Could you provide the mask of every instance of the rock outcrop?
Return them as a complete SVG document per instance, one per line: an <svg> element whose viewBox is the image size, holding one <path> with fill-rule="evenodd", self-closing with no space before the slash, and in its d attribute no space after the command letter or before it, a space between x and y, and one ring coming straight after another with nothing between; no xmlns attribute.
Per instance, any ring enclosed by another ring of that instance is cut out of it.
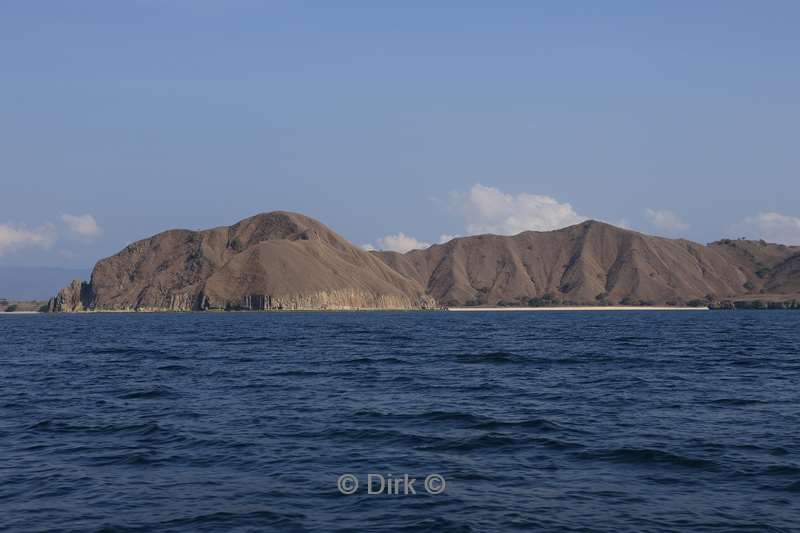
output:
<svg viewBox="0 0 800 533"><path fill-rule="evenodd" d="M76 279L72 281L70 285L60 290L56 297L52 298L47 305L48 312L80 312L89 310L91 303L91 285Z"/></svg>

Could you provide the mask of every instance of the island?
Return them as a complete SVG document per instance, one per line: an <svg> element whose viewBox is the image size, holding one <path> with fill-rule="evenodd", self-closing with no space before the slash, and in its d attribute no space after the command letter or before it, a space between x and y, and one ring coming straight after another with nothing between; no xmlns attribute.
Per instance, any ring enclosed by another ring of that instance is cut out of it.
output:
<svg viewBox="0 0 800 533"><path fill-rule="evenodd" d="M89 281L75 280L46 304L49 312L118 311L429 310L457 307L483 308L572 307L758 308L800 308L800 247L759 241L725 239L705 245L682 239L657 237L592 220L554 231L527 231L513 236L483 235L454 238L448 242L405 253L363 250L315 219L297 213L278 211L251 216L233 225L199 231L173 229L130 244L114 256L98 261Z"/></svg>

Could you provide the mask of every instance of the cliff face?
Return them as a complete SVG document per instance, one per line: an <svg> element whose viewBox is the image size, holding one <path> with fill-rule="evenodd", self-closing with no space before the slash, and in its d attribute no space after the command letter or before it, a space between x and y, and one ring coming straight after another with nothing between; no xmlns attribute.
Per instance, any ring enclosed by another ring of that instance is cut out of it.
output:
<svg viewBox="0 0 800 533"><path fill-rule="evenodd" d="M212 309L407 309L432 307L434 303L417 282L406 278L390 268L378 258L356 247L317 221L296 213L274 212L248 218L232 226L201 231L173 230L133 243L116 255L99 261L95 267L89 284L74 282L49 303L51 311L112 310L159 311L178 311Z"/></svg>
<svg viewBox="0 0 800 533"><path fill-rule="evenodd" d="M55 298L52 298L47 305L48 312L79 312L89 310L91 299L91 288L89 284L76 279L72 281L70 285L60 290Z"/></svg>
<svg viewBox="0 0 800 533"><path fill-rule="evenodd" d="M89 283L74 282L49 303L51 312L97 310L175 311L217 309L271 310L276 309L413 309L463 305L638 304L676 305L759 299L780 301L800 298L800 247L769 244L762 241L724 240L706 246L688 241L655 237L593 221L550 232L524 232L514 236L478 235L402 254L390 252L365 252L313 219L295 213L275 212L250 217L232 226L201 231L173 230L131 244L118 254L98 262Z"/></svg>
<svg viewBox="0 0 800 533"><path fill-rule="evenodd" d="M392 268L422 284L428 293L443 305L545 305L556 301L582 305L611 304L684 304L691 301L711 302L748 295L782 298L800 293L800 248L753 241L722 241L706 246L689 241L653 237L595 221L587 222L551 232L526 232L513 236L484 235L454 239L448 243L406 253L375 252Z"/></svg>

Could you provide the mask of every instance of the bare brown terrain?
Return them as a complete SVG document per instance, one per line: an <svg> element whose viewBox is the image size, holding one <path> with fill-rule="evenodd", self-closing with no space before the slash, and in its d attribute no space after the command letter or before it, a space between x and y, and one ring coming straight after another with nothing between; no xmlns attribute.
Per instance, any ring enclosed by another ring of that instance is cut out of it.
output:
<svg viewBox="0 0 800 533"><path fill-rule="evenodd" d="M51 311L114 310L158 311L163 310L386 309L420 309L447 306L645 305L737 307L746 306L797 306L800 299L800 248L758 241L724 240L706 246L686 240L654 237L592 220L549 233L529 231L513 236L482 235L454 239L444 244L402 254L391 252L365 252L315 220L296 213L275 212L253 216L234 225L202 231L171 230L132 244L116 255L97 262L89 283L75 281L48 304Z"/></svg>
<svg viewBox="0 0 800 533"><path fill-rule="evenodd" d="M224 309L228 310L307 309L413 309L433 306L434 302L417 282L395 272L376 256L356 247L317 221L299 214L284 212L272 212L251 217L229 227L221 227L203 231L171 230L134 243L116 255L99 261L93 271L90 283L74 282L50 302L51 311L111 310L134 310L139 311Z"/></svg>
<svg viewBox="0 0 800 533"><path fill-rule="evenodd" d="M481 235L454 239L444 244L405 253L377 252L387 263L399 272L418 281L437 302L449 306L470 305L513 306L562 304L567 305L683 305L687 304L704 305L738 299L791 300L800 294L800 247L766 243L762 241L724 240L706 246L686 240L655 237L595 221L589 221L563 229L546 232L524 232L514 236Z"/></svg>

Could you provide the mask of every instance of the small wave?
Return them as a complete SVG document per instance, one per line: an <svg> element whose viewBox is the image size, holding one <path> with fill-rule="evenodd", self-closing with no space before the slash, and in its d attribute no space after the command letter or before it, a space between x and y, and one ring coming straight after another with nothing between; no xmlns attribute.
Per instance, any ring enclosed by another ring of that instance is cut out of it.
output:
<svg viewBox="0 0 800 533"><path fill-rule="evenodd" d="M217 512L190 517L174 519L154 525L153 530L180 528L184 527L197 530L208 530L212 527L216 529L232 529L246 525L260 529L264 527L264 524L269 524L271 528L285 527L289 530L294 530L299 527L305 515L296 513L280 513L264 510L244 513Z"/></svg>
<svg viewBox="0 0 800 533"><path fill-rule="evenodd" d="M32 425L27 428L29 430L51 430L55 425L52 420L42 420Z"/></svg>
<svg viewBox="0 0 800 533"><path fill-rule="evenodd" d="M160 355L167 355L167 353L159 349L149 349L134 347L98 347L96 348L90 348L81 352L81 353L91 355L137 355L141 356Z"/></svg>
<svg viewBox="0 0 800 533"><path fill-rule="evenodd" d="M559 431L564 429L563 427L555 423L545 419L528 419L530 420L512 421L501 421L495 420L484 422L476 426L476 429L489 430L495 430L507 428L511 428L528 429L542 431Z"/></svg>
<svg viewBox="0 0 800 533"><path fill-rule="evenodd" d="M149 422L141 424L136 424L118 425L114 424L96 425L84 425L72 424L62 421L47 419L28 426L29 431L56 433L84 433L103 434L128 433L146 436L155 434L165 429L156 422Z"/></svg>
<svg viewBox="0 0 800 533"><path fill-rule="evenodd" d="M797 481L786 486L783 490L790 492L795 492L800 493L800 481Z"/></svg>
<svg viewBox="0 0 800 533"><path fill-rule="evenodd" d="M325 442L345 440L343 441L372 442L390 442L396 444L400 443L410 446L432 446L441 444L448 439L442 437L408 433L396 430L376 429L337 428L311 432L303 432L293 433L287 436L309 439L320 439Z"/></svg>
<svg viewBox="0 0 800 533"><path fill-rule="evenodd" d="M723 398L715 400L712 400L710 403L714 405L735 406L744 406L767 403L761 400L751 399L724 398Z"/></svg>
<svg viewBox="0 0 800 533"><path fill-rule="evenodd" d="M92 466L108 466L117 465L140 466L150 466L162 463L168 460L151 451L138 451L134 452L112 455L95 456L87 458Z"/></svg>
<svg viewBox="0 0 800 533"><path fill-rule="evenodd" d="M468 354L456 354L456 361L465 364L516 364L528 362L528 358L511 352L499 351L495 352Z"/></svg>
<svg viewBox="0 0 800 533"><path fill-rule="evenodd" d="M792 465L771 465L763 470L763 474L775 476L800 476L800 466Z"/></svg>
<svg viewBox="0 0 800 533"><path fill-rule="evenodd" d="M752 367L759 367L764 366L765 362L757 358L753 358L749 359L742 359L733 361L729 364L733 366Z"/></svg>
<svg viewBox="0 0 800 533"><path fill-rule="evenodd" d="M426 411L418 413L388 413L371 410L359 410L354 413L354 417L374 419L385 419L393 421L405 420L409 420L433 422L462 422L468 424L480 424L485 422L486 418L463 412L457 411Z"/></svg>
<svg viewBox="0 0 800 533"><path fill-rule="evenodd" d="M144 399L148 400L153 399L159 399L174 398L180 396L176 392L170 389L162 387L157 387L155 388L131 392L119 396L120 399Z"/></svg>
<svg viewBox="0 0 800 533"><path fill-rule="evenodd" d="M170 364L172 365L165 365L157 367L157 370L168 371L182 371L186 370L187 371L191 370L191 368L187 366L175 364Z"/></svg>
<svg viewBox="0 0 800 533"><path fill-rule="evenodd" d="M679 455L666 451L644 448L618 448L596 451L586 451L577 453L577 457L581 459L606 461L633 464L667 464L677 466L682 466L692 468L703 468L705 469L716 468L716 463L710 460Z"/></svg>
<svg viewBox="0 0 800 533"><path fill-rule="evenodd" d="M371 364L381 362L379 359L374 359L367 357L360 357L351 359L341 361L341 364L349 364L354 365Z"/></svg>
<svg viewBox="0 0 800 533"><path fill-rule="evenodd" d="M448 442L441 443L427 448L439 451L468 451L482 449L501 449L516 446L520 444L520 440L509 435L496 433L489 433L476 437L459 440L448 440Z"/></svg>
<svg viewBox="0 0 800 533"><path fill-rule="evenodd" d="M286 377L299 376L307 376L318 375L323 374L320 372L298 369L296 370L290 370L279 372L271 374L274 376L282 376Z"/></svg>

